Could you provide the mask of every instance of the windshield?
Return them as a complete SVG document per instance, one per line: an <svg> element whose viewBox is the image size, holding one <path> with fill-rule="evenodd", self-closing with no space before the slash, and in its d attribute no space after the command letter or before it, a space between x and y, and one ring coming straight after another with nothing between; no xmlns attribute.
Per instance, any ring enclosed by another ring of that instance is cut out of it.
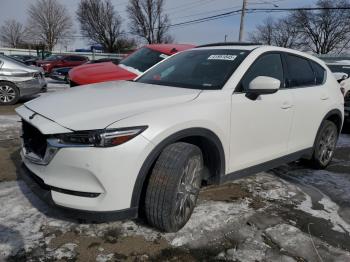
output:
<svg viewBox="0 0 350 262"><path fill-rule="evenodd" d="M120 64L136 69L142 72L144 72L151 67L164 59L168 57L168 55L162 53L151 49L146 47L144 47L136 51L121 61Z"/></svg>
<svg viewBox="0 0 350 262"><path fill-rule="evenodd" d="M52 55L44 59L46 61L50 61L61 60L62 58L62 56L56 55Z"/></svg>
<svg viewBox="0 0 350 262"><path fill-rule="evenodd" d="M250 52L245 50L216 49L198 50L186 51L168 59L140 77L137 82L169 86L207 90L212 90L221 89L228 79L241 63L248 54Z"/></svg>

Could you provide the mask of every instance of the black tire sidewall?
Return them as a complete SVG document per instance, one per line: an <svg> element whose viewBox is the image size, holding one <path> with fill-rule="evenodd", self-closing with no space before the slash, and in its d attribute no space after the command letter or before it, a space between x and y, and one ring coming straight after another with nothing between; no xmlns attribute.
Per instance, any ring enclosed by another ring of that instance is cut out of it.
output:
<svg viewBox="0 0 350 262"><path fill-rule="evenodd" d="M175 218L176 205L176 199L178 191L178 188L184 175L184 174L181 176L179 175L176 180L176 185L173 189L169 195L169 201L171 201L171 210L170 217ZM199 156L201 161L202 169L203 171L203 158L200 150L193 150L191 153L184 157L183 164L182 166L178 171L180 175L182 173L182 169L187 165L191 158ZM174 230L180 229L186 224L189 219L189 218L181 222L180 224L176 224L176 223L175 219L173 219L173 224L172 226L176 229ZM194 207L190 210L190 214L192 214ZM195 202L196 203L198 196L198 194Z"/></svg>
<svg viewBox="0 0 350 262"><path fill-rule="evenodd" d="M147 206L149 204L150 212L146 216L150 224L158 228L167 232L175 232L182 228L186 224L192 213L194 207L190 210L190 214L188 218L179 223L178 224L175 218L176 206L176 200L179 186L183 176L183 170L191 158L199 156L201 164L201 169L199 173L202 179L203 173L203 157L200 149L195 145L179 142L168 146L162 151L153 168L147 190L146 195L146 210L149 210ZM157 211L158 217L153 213ZM196 199L197 201L198 196L197 194Z"/></svg>

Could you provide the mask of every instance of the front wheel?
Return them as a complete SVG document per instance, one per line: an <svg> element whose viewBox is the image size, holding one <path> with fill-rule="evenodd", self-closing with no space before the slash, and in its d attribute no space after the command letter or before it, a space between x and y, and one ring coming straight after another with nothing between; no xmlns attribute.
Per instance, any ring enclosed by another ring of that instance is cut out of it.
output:
<svg viewBox="0 0 350 262"><path fill-rule="evenodd" d="M167 232L176 232L184 226L190 217L196 204L202 181L203 165L203 159L201 151L198 147L188 143L179 142L170 145L163 150L155 164L150 177L146 192L145 205L145 212L148 222L153 226Z"/></svg>
<svg viewBox="0 0 350 262"><path fill-rule="evenodd" d="M335 150L338 138L338 128L333 122L326 120L322 125L316 139L314 147L314 151L312 159L312 163L315 168L322 169L326 168L330 163L334 155Z"/></svg>

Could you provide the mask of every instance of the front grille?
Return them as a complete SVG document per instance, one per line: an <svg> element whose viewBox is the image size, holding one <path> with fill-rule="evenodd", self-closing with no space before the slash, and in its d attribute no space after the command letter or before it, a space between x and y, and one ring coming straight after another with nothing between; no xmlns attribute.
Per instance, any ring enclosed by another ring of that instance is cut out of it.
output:
<svg viewBox="0 0 350 262"><path fill-rule="evenodd" d="M47 143L45 135L44 135L36 128L30 124L25 121L22 121L22 128L23 132L22 136L23 140L23 144L25 148L28 153L33 153L43 159L44 158L47 146Z"/></svg>

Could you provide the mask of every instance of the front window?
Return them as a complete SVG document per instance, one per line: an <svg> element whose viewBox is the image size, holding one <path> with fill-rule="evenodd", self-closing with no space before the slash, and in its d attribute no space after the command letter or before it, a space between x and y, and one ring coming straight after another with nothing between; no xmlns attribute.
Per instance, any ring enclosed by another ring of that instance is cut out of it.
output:
<svg viewBox="0 0 350 262"><path fill-rule="evenodd" d="M156 51L146 47L145 47L136 51L121 61L120 64L137 70L141 72L144 72L154 65L158 63L167 57L167 55L162 53L158 51Z"/></svg>
<svg viewBox="0 0 350 262"><path fill-rule="evenodd" d="M46 61L53 61L60 60L64 57L57 55L52 55L44 59Z"/></svg>
<svg viewBox="0 0 350 262"><path fill-rule="evenodd" d="M229 78L249 53L249 51L245 50L221 49L196 49L181 53L165 61L149 71L139 78L137 82L169 86L206 90L214 90L221 89Z"/></svg>

